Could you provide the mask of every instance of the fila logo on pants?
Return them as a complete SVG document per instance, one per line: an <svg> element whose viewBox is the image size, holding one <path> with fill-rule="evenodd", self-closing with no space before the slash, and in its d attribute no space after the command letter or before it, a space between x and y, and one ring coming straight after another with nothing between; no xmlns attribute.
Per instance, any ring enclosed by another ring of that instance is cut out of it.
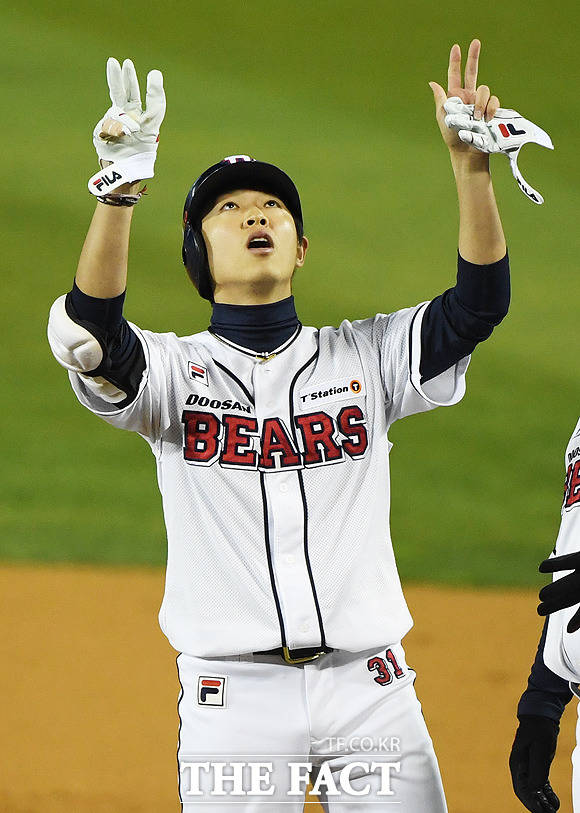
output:
<svg viewBox="0 0 580 813"><path fill-rule="evenodd" d="M208 676L199 676L198 681L198 704L202 706L225 707L225 697L226 677Z"/></svg>

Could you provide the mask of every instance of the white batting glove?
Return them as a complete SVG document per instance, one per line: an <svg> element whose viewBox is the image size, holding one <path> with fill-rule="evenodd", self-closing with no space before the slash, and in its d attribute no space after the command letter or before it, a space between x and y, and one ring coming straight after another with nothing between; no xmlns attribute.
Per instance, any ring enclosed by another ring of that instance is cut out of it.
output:
<svg viewBox="0 0 580 813"><path fill-rule="evenodd" d="M122 67L114 57L107 60L107 79L112 105L94 128L93 140L102 170L91 177L88 182L89 191L95 195L101 195L112 191L122 184L153 177L159 136L159 130L165 114L166 106L162 73L158 70L150 71L147 78L146 108L142 109L139 84L133 61L126 59Z"/></svg>
<svg viewBox="0 0 580 813"><path fill-rule="evenodd" d="M476 120L473 115L474 105L464 104L459 97L450 97L444 105L446 113L445 124L451 129L455 130L462 141L485 153L501 153L507 155L513 175L523 193L535 203L540 204L544 202L543 197L526 182L519 170L517 163L519 152L524 144L532 142L553 150L553 144L548 134L538 126L527 120L514 110L499 108L493 118L488 123L484 119Z"/></svg>

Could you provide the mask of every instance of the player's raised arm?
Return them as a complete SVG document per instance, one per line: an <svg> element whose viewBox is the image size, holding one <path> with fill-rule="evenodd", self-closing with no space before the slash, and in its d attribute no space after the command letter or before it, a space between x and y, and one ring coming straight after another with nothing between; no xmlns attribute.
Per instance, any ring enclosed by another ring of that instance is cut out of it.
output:
<svg viewBox="0 0 580 813"><path fill-rule="evenodd" d="M132 402L136 398L146 365L142 345L122 315L127 273L129 238L133 206L140 201L142 192L139 188L143 179L153 177L159 130L166 110L162 74L152 70L147 77L146 109L142 110L139 86L133 62L125 60L122 67L116 59L110 58L107 63L107 78L112 105L94 128L93 139L101 168L88 181L89 190L97 199L96 209L80 256L73 290L55 300L50 312L47 336L54 356L61 365L81 378L86 388L99 398L120 408Z"/></svg>
<svg viewBox="0 0 580 813"><path fill-rule="evenodd" d="M446 111L444 107L449 97L459 99L465 104L474 104L474 117L476 121L490 121L500 106L498 96L492 95L488 85L477 85L478 66L481 44L479 40L475 39L470 44L463 80L461 66L461 49L457 43L451 48L448 71L448 93L437 82L430 82L435 101L437 121L444 141L449 151L456 182L459 201L460 222L459 231L459 252L464 259L475 264L490 264L503 258L506 253L506 244L494 194L489 169L489 155L462 141L457 132L446 124Z"/></svg>
<svg viewBox="0 0 580 813"><path fill-rule="evenodd" d="M125 60L122 67L116 59L110 58L107 63L107 78L112 105L94 128L93 140L101 168L89 181L89 190L97 199L97 207L81 253L76 276L77 285L87 295L102 298L115 297L124 291L126 283L129 237L133 207L140 199L139 189L141 180L153 177L160 128L165 112L165 99L162 73L157 70L151 71L147 78L146 108L142 110L140 91L135 68L131 60Z"/></svg>

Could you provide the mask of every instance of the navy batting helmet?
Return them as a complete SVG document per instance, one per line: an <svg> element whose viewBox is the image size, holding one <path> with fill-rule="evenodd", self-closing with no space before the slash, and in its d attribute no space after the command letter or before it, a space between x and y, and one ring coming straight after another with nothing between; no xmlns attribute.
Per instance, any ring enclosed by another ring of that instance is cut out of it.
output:
<svg viewBox="0 0 580 813"><path fill-rule="evenodd" d="M295 222L298 239L302 240L303 226L301 205L298 191L289 176L276 166L256 160L246 155L237 155L228 157L207 169L193 184L186 198L183 213L183 236L182 259L191 280L202 297L213 303L213 283L210 273L206 248L201 229L201 220L209 212L220 195L236 189L250 189L274 194L286 205Z"/></svg>

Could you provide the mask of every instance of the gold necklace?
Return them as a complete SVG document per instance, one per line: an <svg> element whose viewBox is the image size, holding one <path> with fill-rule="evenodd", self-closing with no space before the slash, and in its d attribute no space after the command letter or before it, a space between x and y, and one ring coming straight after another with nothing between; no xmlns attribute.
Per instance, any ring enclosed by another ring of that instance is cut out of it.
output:
<svg viewBox="0 0 580 813"><path fill-rule="evenodd" d="M271 360L277 356L277 353L273 353L267 354L263 353L265 354L258 354L254 357L261 362L259 363L265 363Z"/></svg>

